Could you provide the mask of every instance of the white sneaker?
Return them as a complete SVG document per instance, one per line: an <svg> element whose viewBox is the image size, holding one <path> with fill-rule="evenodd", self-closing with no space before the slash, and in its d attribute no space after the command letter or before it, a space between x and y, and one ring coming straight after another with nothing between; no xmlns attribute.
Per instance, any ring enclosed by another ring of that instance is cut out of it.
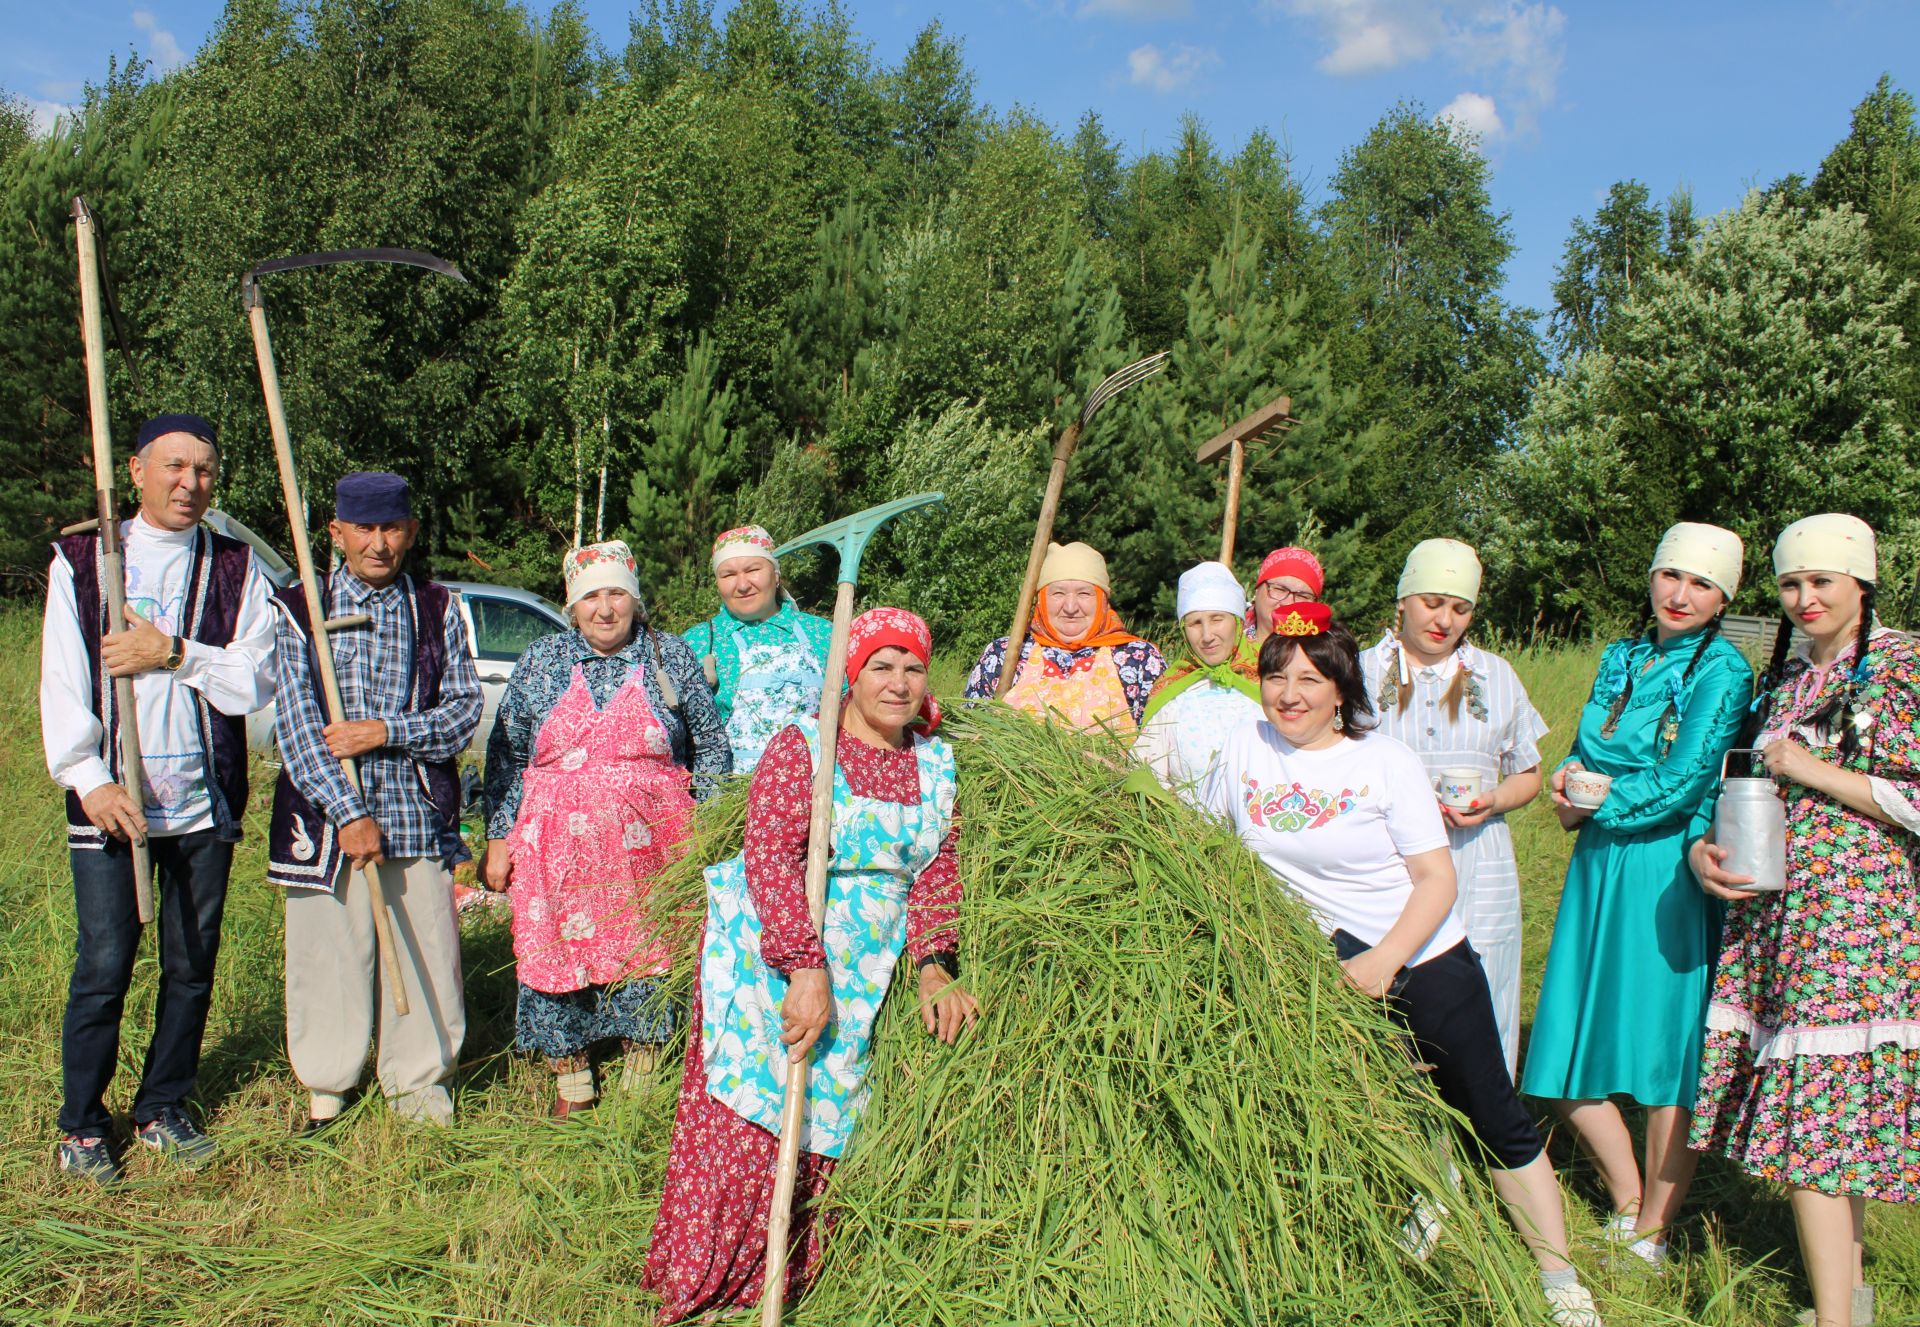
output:
<svg viewBox="0 0 1920 1327"><path fill-rule="evenodd" d="M1560 1327L1604 1327L1591 1293L1584 1285L1577 1283L1572 1286L1543 1288L1543 1292L1549 1306L1551 1320Z"/></svg>
<svg viewBox="0 0 1920 1327"><path fill-rule="evenodd" d="M1637 1238L1635 1231L1639 1214L1631 1212L1617 1212L1610 1215L1601 1230L1601 1239L1607 1243L1633 1243Z"/></svg>
<svg viewBox="0 0 1920 1327"><path fill-rule="evenodd" d="M1664 1242L1657 1242L1651 1237L1637 1239L1626 1246L1626 1252L1637 1258L1656 1275L1664 1275L1669 1255L1669 1245Z"/></svg>
<svg viewBox="0 0 1920 1327"><path fill-rule="evenodd" d="M1443 1204L1430 1201L1423 1195L1416 1195L1411 1215L1403 1225L1398 1241L1404 1252L1417 1261L1424 1263L1430 1259L1444 1230L1444 1220L1450 1213Z"/></svg>
<svg viewBox="0 0 1920 1327"><path fill-rule="evenodd" d="M1852 1288L1851 1321L1854 1327L1873 1327L1875 1306L1874 1289L1871 1285L1859 1285ZM1817 1320L1815 1311L1810 1308L1801 1312L1795 1319L1796 1327L1813 1327Z"/></svg>

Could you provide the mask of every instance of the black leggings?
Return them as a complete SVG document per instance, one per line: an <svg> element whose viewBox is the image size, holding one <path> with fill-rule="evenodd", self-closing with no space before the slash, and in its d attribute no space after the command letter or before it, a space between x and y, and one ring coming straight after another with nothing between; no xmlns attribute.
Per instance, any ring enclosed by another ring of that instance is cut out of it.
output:
<svg viewBox="0 0 1920 1327"><path fill-rule="evenodd" d="M1441 1100L1466 1118L1479 1145L1497 1168L1511 1170L1526 1166L1540 1155L1544 1145L1533 1119L1521 1103L1506 1062L1483 967L1467 940L1408 970L1402 991L1389 1001L1391 1016L1411 1033L1417 1060L1433 1065L1432 1078Z"/></svg>

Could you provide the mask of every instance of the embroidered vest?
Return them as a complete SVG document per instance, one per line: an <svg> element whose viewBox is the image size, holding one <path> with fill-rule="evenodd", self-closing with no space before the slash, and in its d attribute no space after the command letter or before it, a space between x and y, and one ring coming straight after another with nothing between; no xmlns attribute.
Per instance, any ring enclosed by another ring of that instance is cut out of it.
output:
<svg viewBox="0 0 1920 1327"><path fill-rule="evenodd" d="M267 881L284 886L333 891L342 857L334 825L298 790L284 766L277 777L269 832ZM437 707L446 663L445 617L451 593L438 583L405 577L414 625L414 654L408 711L421 712ZM457 836L461 794L456 760L433 762L415 760L427 796L439 817L445 834ZM327 710L312 642L312 625L304 593L298 584L276 592L276 596L307 643L308 671L318 707L325 714ZM330 584L324 578L319 589L323 602L330 602Z"/></svg>
<svg viewBox="0 0 1920 1327"><path fill-rule="evenodd" d="M247 545L203 526L198 529L189 570L181 637L212 646L225 648L233 641L251 558ZM77 614L89 660L93 712L103 725L103 756L116 780L123 778L118 729L120 718L112 681L101 664L100 643L106 630L107 604L102 589L100 542L97 530L60 537L54 545L73 569ZM228 716L214 709L199 692L189 689L195 706L205 767L213 772L210 797L217 835L224 841L237 842L248 792L246 716ZM101 849L106 836L87 819L77 794L66 793L69 847Z"/></svg>

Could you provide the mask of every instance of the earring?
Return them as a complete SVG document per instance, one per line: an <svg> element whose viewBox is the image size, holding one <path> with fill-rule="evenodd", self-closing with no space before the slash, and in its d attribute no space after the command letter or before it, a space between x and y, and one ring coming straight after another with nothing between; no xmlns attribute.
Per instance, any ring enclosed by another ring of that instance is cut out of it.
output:
<svg viewBox="0 0 1920 1327"><path fill-rule="evenodd" d="M1337 709L1333 719L1333 729L1337 732L1342 732L1345 727L1345 721L1344 716L1341 710Z"/></svg>

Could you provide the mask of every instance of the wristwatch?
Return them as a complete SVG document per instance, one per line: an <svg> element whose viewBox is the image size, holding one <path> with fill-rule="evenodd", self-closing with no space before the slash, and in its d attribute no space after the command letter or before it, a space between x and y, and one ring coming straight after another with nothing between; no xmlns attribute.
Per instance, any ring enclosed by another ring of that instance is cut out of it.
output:
<svg viewBox="0 0 1920 1327"><path fill-rule="evenodd" d="M185 655L184 646L185 642L181 636L176 635L171 638L170 648L162 666L166 671L175 671L183 664Z"/></svg>

